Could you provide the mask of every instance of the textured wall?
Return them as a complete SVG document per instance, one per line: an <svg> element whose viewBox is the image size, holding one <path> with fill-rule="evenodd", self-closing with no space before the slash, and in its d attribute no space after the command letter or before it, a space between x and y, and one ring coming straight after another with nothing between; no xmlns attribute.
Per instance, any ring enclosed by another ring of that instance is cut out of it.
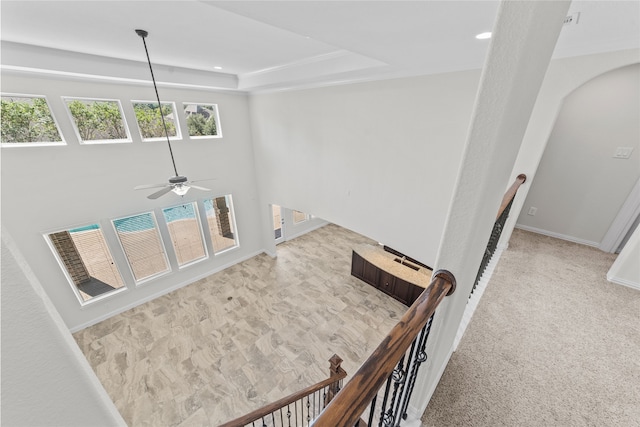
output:
<svg viewBox="0 0 640 427"><path fill-rule="evenodd" d="M8 426L113 426L125 424L62 321L10 238L3 228L2 249L1 351L2 355L1 424Z"/></svg>

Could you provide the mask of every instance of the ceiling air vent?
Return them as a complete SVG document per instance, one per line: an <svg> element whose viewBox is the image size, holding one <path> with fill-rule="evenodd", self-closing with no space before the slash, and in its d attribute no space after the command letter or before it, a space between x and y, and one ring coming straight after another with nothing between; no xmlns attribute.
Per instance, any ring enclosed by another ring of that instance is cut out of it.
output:
<svg viewBox="0 0 640 427"><path fill-rule="evenodd" d="M579 21L580 13L581 12L576 12L572 14L565 17L564 22L564 26L577 25Z"/></svg>

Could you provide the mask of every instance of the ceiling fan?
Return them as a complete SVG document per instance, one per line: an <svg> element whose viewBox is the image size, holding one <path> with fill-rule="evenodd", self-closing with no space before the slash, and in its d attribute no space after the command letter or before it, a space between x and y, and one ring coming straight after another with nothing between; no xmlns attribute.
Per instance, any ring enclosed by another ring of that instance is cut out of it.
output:
<svg viewBox="0 0 640 427"><path fill-rule="evenodd" d="M148 199L156 199L172 191L179 196L183 196L192 188L204 191L211 191L210 189L192 184L200 181L189 181L187 177L179 175L176 167L171 145L165 120L162 110L155 79L148 52L145 39L148 35L147 31L140 29L134 31L142 38L145 51L150 70L154 88L158 105L159 112L162 122L175 174L175 176L169 178L168 183L141 185L134 187L134 190L148 189L153 188L160 188L162 189L147 196ZM207 181L212 179L207 179L202 181Z"/></svg>

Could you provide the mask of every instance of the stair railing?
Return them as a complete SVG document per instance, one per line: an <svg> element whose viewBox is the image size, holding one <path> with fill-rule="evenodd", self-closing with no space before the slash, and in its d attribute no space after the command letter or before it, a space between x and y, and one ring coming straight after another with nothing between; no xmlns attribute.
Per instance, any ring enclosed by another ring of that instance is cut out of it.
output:
<svg viewBox="0 0 640 427"><path fill-rule="evenodd" d="M374 421L385 426L398 426L402 419L406 419L406 412L420 365L428 359L425 349L436 308L446 296L454 292L456 284L454 276L446 270L439 270L433 274L431 283L418 298L352 378L311 424L312 427L361 427L373 425Z"/></svg>
<svg viewBox="0 0 640 427"><path fill-rule="evenodd" d="M504 196L500 207L497 214L495 223L493 228L475 280L470 294L470 298L474 292L485 270L497 248L498 243L503 229L509 215L512 204L519 188L526 180L526 174L521 174L516 177L514 182L507 191Z"/></svg>
<svg viewBox="0 0 640 427"><path fill-rule="evenodd" d="M257 427L296 427L308 426L313 419L317 417L341 389L343 380L348 375L341 367L342 359L335 354L329 359L330 365L330 373L329 378L292 394L234 420L224 423L219 427L242 427L246 426Z"/></svg>

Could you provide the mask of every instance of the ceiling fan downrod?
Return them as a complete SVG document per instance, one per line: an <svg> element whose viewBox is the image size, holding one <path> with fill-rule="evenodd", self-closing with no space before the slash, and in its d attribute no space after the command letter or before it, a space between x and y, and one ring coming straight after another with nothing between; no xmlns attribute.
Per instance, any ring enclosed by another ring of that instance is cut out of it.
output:
<svg viewBox="0 0 640 427"><path fill-rule="evenodd" d="M162 112L162 108L154 75L146 44L145 38L148 36L148 31L140 29L136 29L135 31L142 39L148 63L150 71L158 105L159 112L162 122L171 158L173 167L175 174L175 178L185 178L176 182L184 182L188 179L179 175L177 171L168 133L167 127L164 116Z"/></svg>

